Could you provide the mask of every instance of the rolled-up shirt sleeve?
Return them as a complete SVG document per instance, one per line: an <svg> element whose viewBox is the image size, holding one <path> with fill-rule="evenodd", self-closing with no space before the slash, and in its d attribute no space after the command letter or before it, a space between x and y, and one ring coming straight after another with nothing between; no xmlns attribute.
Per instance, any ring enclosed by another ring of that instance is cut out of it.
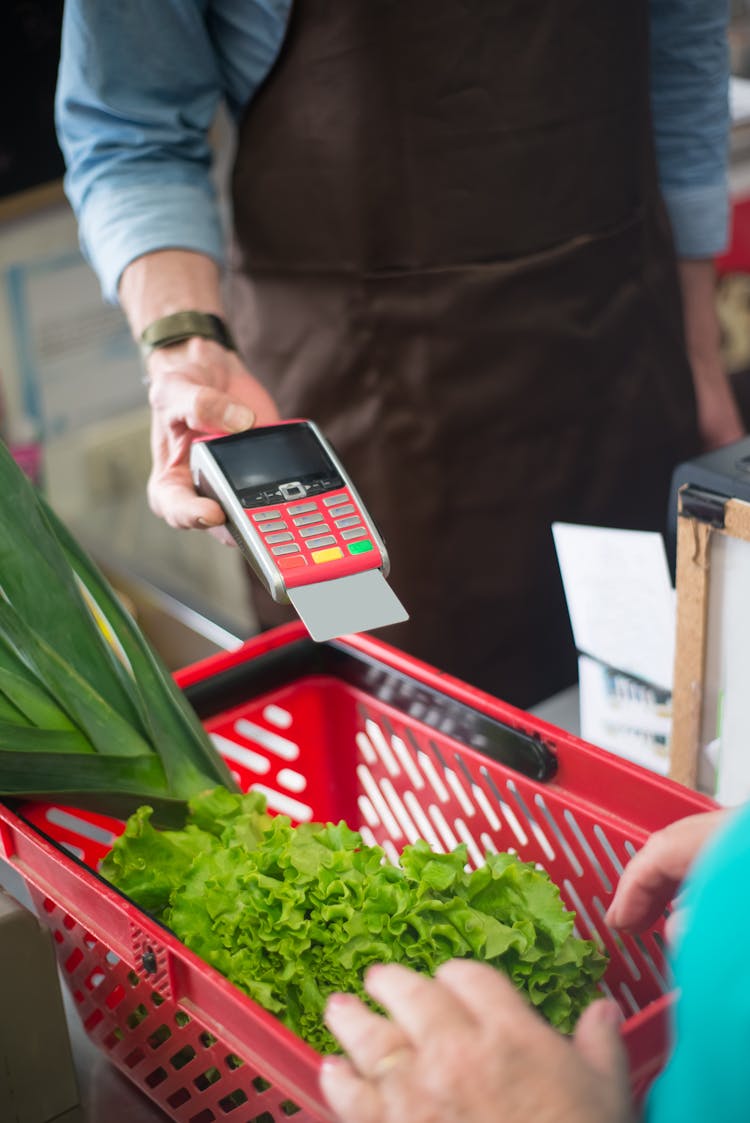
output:
<svg viewBox="0 0 750 1123"><path fill-rule="evenodd" d="M730 121L728 94L729 77L728 30L729 0L651 0L651 92L655 142L662 192L668 209L678 254L686 258L709 258L725 249L728 234L729 200L727 168Z"/></svg>
<svg viewBox="0 0 750 1123"><path fill-rule="evenodd" d="M65 188L78 220L82 251L99 276L105 298L116 302L119 279L128 263L146 253L169 248L193 250L224 262L224 238L213 178L209 132L222 97L237 114L271 66L283 32L288 0L226 0L222 3L193 0L66 0L56 100L57 133L66 163Z"/></svg>

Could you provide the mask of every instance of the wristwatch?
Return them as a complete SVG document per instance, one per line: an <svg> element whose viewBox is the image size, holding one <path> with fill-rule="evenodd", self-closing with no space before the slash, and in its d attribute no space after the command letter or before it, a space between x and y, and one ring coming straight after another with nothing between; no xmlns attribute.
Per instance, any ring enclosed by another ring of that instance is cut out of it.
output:
<svg viewBox="0 0 750 1123"><path fill-rule="evenodd" d="M140 337L141 353L144 359L155 350L173 345L196 336L216 341L228 350L233 351L237 349L229 328L222 318L217 315L194 310L185 310L168 315L158 319L146 327Z"/></svg>

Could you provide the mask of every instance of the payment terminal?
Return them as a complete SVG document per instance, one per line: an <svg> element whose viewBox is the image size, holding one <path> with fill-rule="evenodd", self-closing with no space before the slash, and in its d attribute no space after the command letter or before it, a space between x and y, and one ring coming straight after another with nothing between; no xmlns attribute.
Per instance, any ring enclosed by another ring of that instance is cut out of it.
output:
<svg viewBox="0 0 750 1123"><path fill-rule="evenodd" d="M385 544L335 452L312 420L297 420L255 428L226 436L196 439L191 448L191 473L197 493L217 500L226 515L227 526L249 563L276 602L292 603L314 640L321 641L398 622L409 617L385 579L390 569Z"/></svg>

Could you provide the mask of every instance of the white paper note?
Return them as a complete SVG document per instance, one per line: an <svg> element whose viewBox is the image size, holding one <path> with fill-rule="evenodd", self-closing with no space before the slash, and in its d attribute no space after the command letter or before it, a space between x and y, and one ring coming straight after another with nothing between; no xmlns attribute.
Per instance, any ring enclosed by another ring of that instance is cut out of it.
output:
<svg viewBox="0 0 750 1123"><path fill-rule="evenodd" d="M676 597L671 582L662 536L657 533L554 523L553 533L576 646L580 652L667 690L672 690L676 615Z"/></svg>
<svg viewBox="0 0 750 1123"><path fill-rule="evenodd" d="M734 124L744 123L750 120L750 80L732 75L729 82L729 101L731 118Z"/></svg>

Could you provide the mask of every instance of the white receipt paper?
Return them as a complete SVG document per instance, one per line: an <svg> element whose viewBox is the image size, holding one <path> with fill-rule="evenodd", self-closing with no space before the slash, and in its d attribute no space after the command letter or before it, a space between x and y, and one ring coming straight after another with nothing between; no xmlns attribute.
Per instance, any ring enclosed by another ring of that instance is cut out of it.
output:
<svg viewBox="0 0 750 1123"><path fill-rule="evenodd" d="M658 533L555 523L552 529L576 646L579 651L615 668L667 690L672 690L675 642L676 596L671 580L662 536Z"/></svg>

